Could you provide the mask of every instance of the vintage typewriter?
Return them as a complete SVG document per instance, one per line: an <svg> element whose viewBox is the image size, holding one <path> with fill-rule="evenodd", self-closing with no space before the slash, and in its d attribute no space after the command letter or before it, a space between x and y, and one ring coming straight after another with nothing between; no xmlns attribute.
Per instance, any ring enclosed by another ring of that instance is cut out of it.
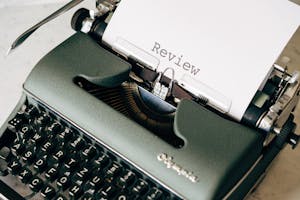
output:
<svg viewBox="0 0 300 200"><path fill-rule="evenodd" d="M225 6L240 6L237 1L227 1L216 7L211 2L193 1L189 4L181 1L171 1L129 0L97 0L95 10L81 8L73 15L71 26L77 32L46 55L35 67L24 84L24 91L19 103L0 131L0 199L83 199L113 199L120 200L143 199L147 200L168 199L243 199L260 181L269 165L287 143L296 148L299 138L295 131L296 125L292 114L299 100L300 90L299 71L289 74L285 66L272 65L272 59L270 66L263 66L266 46L275 47L267 58L275 55L283 43L272 46L272 40L290 37L299 25L299 6L289 1L255 2L243 1L249 9L226 15L223 20L214 14L228 12ZM252 24L248 17L242 18L250 29L275 19L281 19L282 23L268 25L271 30L284 30L283 33L258 31L254 38L263 34L267 44L261 44L251 38L231 37L231 33L249 31L243 27L230 27L225 22L223 34L217 32L224 21L241 17L254 11L249 8L256 8L256 13L264 13L266 17L261 19L261 24ZM226 38L237 40L237 45L248 46L241 55L231 55L229 51L236 46L214 49L224 66L214 69L216 61L206 57L198 43L205 45L206 41L211 42L216 35L223 35L212 47L226 44ZM211 15L213 21L220 20L220 25L203 24L198 27L203 37L189 29L199 22L191 17L196 9L203 14L203 19ZM254 62L235 68L239 62L247 60L247 54L252 55L253 49L263 54ZM15 44L22 43L40 24L24 33ZM187 57L191 43L195 43L194 54ZM59 11L65 10L81 1L72 1ZM145 36L148 30L146 26L151 26L154 31ZM232 70L243 71L244 75L234 74ZM175 31L180 27L185 28L178 35ZM258 67L248 68L252 63L257 63ZM175 14L182 15L173 21ZM148 39L153 34L157 40ZM50 18L58 16L57 11ZM199 60L204 60L201 67Z"/></svg>

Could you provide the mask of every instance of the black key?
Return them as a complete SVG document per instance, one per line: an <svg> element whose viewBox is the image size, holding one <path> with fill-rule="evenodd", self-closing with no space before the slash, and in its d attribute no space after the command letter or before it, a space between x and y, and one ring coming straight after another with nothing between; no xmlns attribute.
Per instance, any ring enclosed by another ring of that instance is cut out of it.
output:
<svg viewBox="0 0 300 200"><path fill-rule="evenodd" d="M35 158L36 156L35 148L33 147L32 147L28 149L23 153L22 157L23 161L29 164L31 164Z"/></svg>
<svg viewBox="0 0 300 200"><path fill-rule="evenodd" d="M46 171L47 165L47 163L46 156L37 160L36 161L34 164L34 168L37 172L42 173L45 169Z"/></svg>
<svg viewBox="0 0 300 200"><path fill-rule="evenodd" d="M40 178L36 177L34 178L30 181L30 182L29 186L31 190L35 192L39 192L42 188L43 186L43 182Z"/></svg>
<svg viewBox="0 0 300 200"><path fill-rule="evenodd" d="M57 195L53 200L66 200L68 199L61 194Z"/></svg>
<svg viewBox="0 0 300 200"><path fill-rule="evenodd" d="M84 159L90 160L91 159L97 154L97 151L95 147L90 145L89 145L85 147L84 147L81 154L81 157Z"/></svg>
<svg viewBox="0 0 300 200"><path fill-rule="evenodd" d="M54 149L55 145L56 145L58 144L51 140L49 141L47 141L43 143L41 147L41 151L44 153L48 153L48 154L52 153L52 152Z"/></svg>
<svg viewBox="0 0 300 200"><path fill-rule="evenodd" d="M103 185L104 181L101 175L98 174L100 173L97 173L93 176L92 176L88 184L89 184L90 188L94 188L92 189L99 190Z"/></svg>
<svg viewBox="0 0 300 200"><path fill-rule="evenodd" d="M50 133L48 134L56 134L61 132L63 127L62 126L61 124L56 121L52 123L47 127L47 131Z"/></svg>
<svg viewBox="0 0 300 200"><path fill-rule="evenodd" d="M85 140L83 138L79 137L76 137L72 139L69 144L69 147L74 150L79 150L83 148L86 144Z"/></svg>
<svg viewBox="0 0 300 200"><path fill-rule="evenodd" d="M14 159L8 164L8 165L7 167L10 173L14 175L17 175L20 171L22 169L22 165L20 164L18 160Z"/></svg>
<svg viewBox="0 0 300 200"><path fill-rule="evenodd" d="M118 164L114 162L106 171L105 175L106 181L111 182L112 182L112 180L122 172L122 167Z"/></svg>
<svg viewBox="0 0 300 200"><path fill-rule="evenodd" d="M21 181L26 184L27 183L30 181L33 176L32 172L26 167L24 167L19 173L19 175L18 175Z"/></svg>
<svg viewBox="0 0 300 200"><path fill-rule="evenodd" d="M59 149L53 152L51 160L57 163L61 163L65 157L66 155L65 151L62 150L64 149Z"/></svg>
<svg viewBox="0 0 300 200"><path fill-rule="evenodd" d="M53 167L51 167L45 172L45 176L47 179L48 180L52 182L53 181L58 177L59 173L58 169Z"/></svg>
<svg viewBox="0 0 300 200"><path fill-rule="evenodd" d="M69 194L73 199L77 199L81 196L83 195L83 191L81 187L78 185L76 184L72 186L69 188Z"/></svg>
<svg viewBox="0 0 300 200"><path fill-rule="evenodd" d="M93 171L93 169L91 168L83 167L72 177L72 181L74 182L81 181L86 181L90 176L90 175Z"/></svg>
<svg viewBox="0 0 300 200"><path fill-rule="evenodd" d="M57 186L63 190L65 190L69 187L71 182L69 176L65 175L61 176L60 178L58 178L57 182Z"/></svg>
<svg viewBox="0 0 300 200"><path fill-rule="evenodd" d="M134 182L136 176L135 175L132 171L126 170L121 177L119 177L117 181L117 185L122 188L128 187L130 185Z"/></svg>
<svg viewBox="0 0 300 200"><path fill-rule="evenodd" d="M75 156L70 156L72 157L69 157L66 161L64 165L66 170L68 171L72 171L77 167L79 163L78 158L77 160Z"/></svg>
<svg viewBox="0 0 300 200"><path fill-rule="evenodd" d="M43 112L39 114L36 119L36 124L42 127L48 125L46 124L50 122L50 118L48 114L44 112Z"/></svg>
<svg viewBox="0 0 300 200"><path fill-rule="evenodd" d="M163 195L162 191L157 188L155 188L155 187L151 189L147 194L146 199L149 200L157 200L162 199Z"/></svg>
<svg viewBox="0 0 300 200"><path fill-rule="evenodd" d="M109 185L105 186L101 192L101 195L106 198L110 198L116 195L118 191L116 187L112 185Z"/></svg>
<svg viewBox="0 0 300 200"><path fill-rule="evenodd" d="M103 168L102 169L108 165L110 158L106 155L101 153L101 154L97 156L93 162L95 167L99 168Z"/></svg>
<svg viewBox="0 0 300 200"><path fill-rule="evenodd" d="M95 200L95 198L92 194L88 193L85 193L81 198L80 200Z"/></svg>
<svg viewBox="0 0 300 200"><path fill-rule="evenodd" d="M11 148L11 152L12 152L14 156L18 156L22 154L25 150L25 145L20 143L19 142L16 138L15 143Z"/></svg>
<svg viewBox="0 0 300 200"><path fill-rule="evenodd" d="M46 199L51 199L56 195L56 191L55 190L52 186L46 185L41 191L41 195Z"/></svg>
<svg viewBox="0 0 300 200"><path fill-rule="evenodd" d="M37 146L41 146L39 145L42 144L46 139L47 138L46 135L40 132L38 133L36 133L32 136L31 141L31 142Z"/></svg>
<svg viewBox="0 0 300 200"><path fill-rule="evenodd" d="M24 115L25 113L25 116L27 119L34 118L39 114L39 110L34 106L33 105L29 105L25 110Z"/></svg>
<svg viewBox="0 0 300 200"><path fill-rule="evenodd" d="M138 196L141 196L145 194L148 189L148 183L145 181L141 179L140 179L138 180L137 180L132 189L132 193Z"/></svg>
<svg viewBox="0 0 300 200"><path fill-rule="evenodd" d="M57 137L59 140L59 141L63 142L67 142L73 138L73 131L68 128L65 128L65 130L63 132L59 133Z"/></svg>
<svg viewBox="0 0 300 200"><path fill-rule="evenodd" d="M21 126L25 123L24 118L21 117L21 116L17 116L8 122L8 129L12 131L13 132L17 132Z"/></svg>
<svg viewBox="0 0 300 200"><path fill-rule="evenodd" d="M31 126L27 124L23 125L20 129L19 132L21 135L25 140L29 139L33 136L34 132Z"/></svg>

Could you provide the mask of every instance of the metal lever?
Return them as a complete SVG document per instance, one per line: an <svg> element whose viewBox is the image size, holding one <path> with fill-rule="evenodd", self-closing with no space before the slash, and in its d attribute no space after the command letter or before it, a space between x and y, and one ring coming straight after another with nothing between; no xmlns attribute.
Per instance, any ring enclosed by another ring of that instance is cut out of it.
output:
<svg viewBox="0 0 300 200"><path fill-rule="evenodd" d="M288 82L284 87L280 95L274 104L270 107L268 111L265 115L261 120L258 125L259 128L266 131L266 132L270 132L272 128L274 128L280 130L283 126L287 120L290 114L296 106L299 101L300 97L300 87L299 74L298 72L293 74L288 81Z"/></svg>
<svg viewBox="0 0 300 200"><path fill-rule="evenodd" d="M7 55L13 50L19 46L33 33L40 27L45 24L54 19L60 15L64 13L80 3L85 0L73 0L71 1L56 11L41 21L27 30L18 37L12 44L7 53Z"/></svg>
<svg viewBox="0 0 300 200"><path fill-rule="evenodd" d="M159 72L158 74L159 74L155 81L154 81L153 85L153 89L152 93L157 96L163 100L164 100L171 95L174 81L175 81L175 72L173 68L166 68L163 73ZM168 70L171 70L172 74L172 77L168 87L167 87L161 83L160 82L162 78L164 75Z"/></svg>

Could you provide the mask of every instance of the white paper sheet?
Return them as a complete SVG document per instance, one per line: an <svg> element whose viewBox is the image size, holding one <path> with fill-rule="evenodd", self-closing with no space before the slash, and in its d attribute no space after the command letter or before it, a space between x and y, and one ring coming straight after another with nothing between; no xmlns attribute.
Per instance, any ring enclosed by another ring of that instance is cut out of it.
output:
<svg viewBox="0 0 300 200"><path fill-rule="evenodd" d="M146 64L159 71L163 71L169 67L175 70L175 79L196 94L204 96L218 109L226 113L235 119L240 120L256 92L263 82L270 71L274 62L300 24L300 6L286 0L255 0L249 1L237 0L217 1L191 0L182 1L178 0L122 0L111 20L103 36L103 41L127 55L141 59L145 56ZM128 52L125 52L127 47L130 47Z"/></svg>

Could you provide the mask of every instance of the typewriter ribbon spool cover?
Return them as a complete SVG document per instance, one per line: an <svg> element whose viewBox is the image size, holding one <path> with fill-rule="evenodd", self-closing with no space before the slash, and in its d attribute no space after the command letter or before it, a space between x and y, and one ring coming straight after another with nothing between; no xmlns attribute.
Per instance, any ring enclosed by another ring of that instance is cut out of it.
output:
<svg viewBox="0 0 300 200"><path fill-rule="evenodd" d="M103 41L121 54L134 58L150 68L162 73L166 68L173 68L175 72L175 80L183 87L195 95L207 98L213 107L237 120L241 120L249 104L257 91L262 87L271 71L273 64L288 41L300 24L300 6L289 1L275 0L247 1L230 0L222 2L191 0L183 2L176 0L157 1L149 0L122 0L112 17L103 35ZM166 74L169 78L172 74Z"/></svg>

